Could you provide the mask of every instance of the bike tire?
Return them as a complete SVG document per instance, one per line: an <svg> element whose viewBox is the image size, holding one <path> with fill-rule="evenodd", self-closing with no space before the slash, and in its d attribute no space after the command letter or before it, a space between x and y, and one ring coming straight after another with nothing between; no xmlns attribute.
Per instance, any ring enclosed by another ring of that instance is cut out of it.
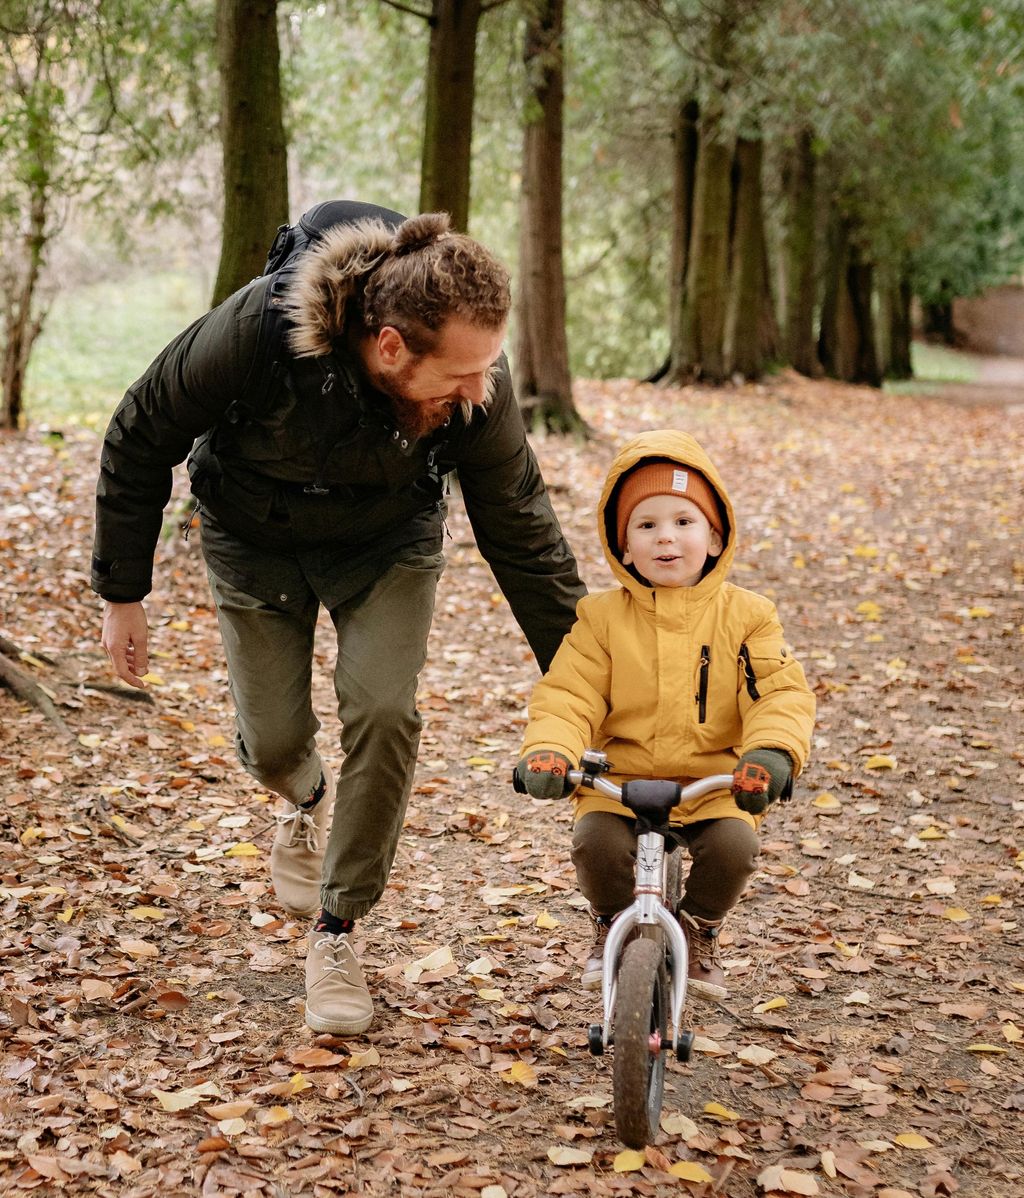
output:
<svg viewBox="0 0 1024 1198"><path fill-rule="evenodd" d="M630 942L626 947L618 973L614 1018L613 1092L616 1129L620 1139L627 1147L640 1149L653 1141L659 1126L664 1084L665 1058L660 1046L666 1034L669 998L663 946L659 939L643 937ZM657 1036L658 1051L651 1052L652 1039Z"/></svg>

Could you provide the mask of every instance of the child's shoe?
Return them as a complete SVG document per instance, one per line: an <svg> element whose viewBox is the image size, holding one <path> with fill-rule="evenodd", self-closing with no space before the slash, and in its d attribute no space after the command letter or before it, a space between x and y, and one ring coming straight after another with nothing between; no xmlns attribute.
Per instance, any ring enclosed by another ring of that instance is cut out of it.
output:
<svg viewBox="0 0 1024 1198"><path fill-rule="evenodd" d="M584 966L581 980L582 988L586 990L599 990L602 984L604 951L609 929L612 921L611 917L600 915L591 908L589 914L594 928L595 938L589 957Z"/></svg>
<svg viewBox="0 0 1024 1198"><path fill-rule="evenodd" d="M700 997L715 999L724 999L728 997L718 938L722 921L710 921L691 915L681 908L678 913L679 921L687 940L688 950L688 991Z"/></svg>

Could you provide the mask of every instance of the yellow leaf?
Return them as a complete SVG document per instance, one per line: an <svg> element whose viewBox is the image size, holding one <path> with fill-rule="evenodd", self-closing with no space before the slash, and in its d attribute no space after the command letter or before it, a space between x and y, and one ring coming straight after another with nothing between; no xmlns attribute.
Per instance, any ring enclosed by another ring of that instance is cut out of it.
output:
<svg viewBox="0 0 1024 1198"><path fill-rule="evenodd" d="M43 829L38 826L29 826L20 834L19 839L24 846L30 845L33 841L43 836Z"/></svg>
<svg viewBox="0 0 1024 1198"><path fill-rule="evenodd" d="M273 1126L287 1122L293 1118L293 1114L288 1107L280 1106L272 1106L266 1112L262 1112L259 1117L259 1122L265 1126Z"/></svg>
<svg viewBox="0 0 1024 1198"><path fill-rule="evenodd" d="M173 630L182 632L190 630L190 625L188 621L182 620L171 621L169 627Z"/></svg>
<svg viewBox="0 0 1024 1198"><path fill-rule="evenodd" d="M61 913L56 916L57 920L64 923L68 923L71 919L74 913L74 907L66 907Z"/></svg>
<svg viewBox="0 0 1024 1198"><path fill-rule="evenodd" d="M536 919L536 926L543 929L551 929L559 927L561 923L546 912L541 912Z"/></svg>
<svg viewBox="0 0 1024 1198"><path fill-rule="evenodd" d="M473 756L467 759L466 764L477 767L484 766L494 766L496 763L494 759L481 756Z"/></svg>
<svg viewBox="0 0 1024 1198"><path fill-rule="evenodd" d="M613 1160L613 1169L617 1174L639 1170L646 1164L645 1154L641 1151L627 1149L618 1153Z"/></svg>
<svg viewBox="0 0 1024 1198"><path fill-rule="evenodd" d="M165 685L164 679L159 675L152 672L148 672L140 678L143 682L156 687L160 687Z"/></svg>
<svg viewBox="0 0 1024 1198"><path fill-rule="evenodd" d="M1001 905L1003 900L1001 895L997 894L984 895L980 900L981 905L995 907Z"/></svg>
<svg viewBox="0 0 1024 1198"><path fill-rule="evenodd" d="M128 825L126 819L119 814L115 813L110 816L110 822L123 831L127 830Z"/></svg>
<svg viewBox="0 0 1024 1198"><path fill-rule="evenodd" d="M1024 1038L1024 1034L1018 1026L1012 1022L1010 1022L1002 1025L1001 1030L1004 1037L1009 1043L1021 1043Z"/></svg>
<svg viewBox="0 0 1024 1198"><path fill-rule="evenodd" d="M205 1097L214 1096L219 1098L219 1090L213 1082L206 1082L199 1085L187 1088L177 1092L168 1092L155 1089L151 1092L165 1111L174 1112L192 1107L200 1102Z"/></svg>
<svg viewBox="0 0 1024 1198"><path fill-rule="evenodd" d="M966 1046L965 1051L981 1054L1004 1054L1008 1052L1006 1048L986 1043L977 1043Z"/></svg>
<svg viewBox="0 0 1024 1198"><path fill-rule="evenodd" d="M930 826L917 835L919 840L941 840L946 838L945 833L934 826Z"/></svg>
<svg viewBox="0 0 1024 1198"><path fill-rule="evenodd" d="M377 1048L372 1046L364 1052L352 1054L347 1063L346 1068L351 1069L358 1069L367 1066L376 1065L380 1064L380 1056Z"/></svg>
<svg viewBox="0 0 1024 1198"><path fill-rule="evenodd" d="M102 737L98 734L80 734L78 737L78 742L88 748L98 748L102 742Z"/></svg>
<svg viewBox="0 0 1024 1198"><path fill-rule="evenodd" d="M897 763L895 759L888 755L872 755L865 763L864 768L869 769L894 769Z"/></svg>
<svg viewBox="0 0 1024 1198"><path fill-rule="evenodd" d="M679 1161L669 1167L668 1172L672 1175L687 1181L707 1183L713 1180L710 1174L700 1164L690 1161Z"/></svg>
<svg viewBox="0 0 1024 1198"><path fill-rule="evenodd" d="M823 812L834 813L842 810L842 806L839 800L832 794L828 792L823 792L817 796L812 801L812 806Z"/></svg>
<svg viewBox="0 0 1024 1198"><path fill-rule="evenodd" d="M234 844L225 851L225 856L232 857L255 857L261 855L260 849L254 844L250 842L239 842Z"/></svg>
<svg viewBox="0 0 1024 1198"><path fill-rule="evenodd" d="M955 922L962 922L972 919L968 911L958 907L951 907L943 910L942 918Z"/></svg>
<svg viewBox="0 0 1024 1198"><path fill-rule="evenodd" d="M565 1146L553 1146L547 1150L547 1157L557 1166L567 1166L579 1164L589 1164L592 1159L592 1153L578 1149Z"/></svg>
<svg viewBox="0 0 1024 1198"><path fill-rule="evenodd" d="M306 1078L302 1072L297 1072L290 1079L289 1084L291 1093L296 1094L308 1089L312 1088L312 1083Z"/></svg>
<svg viewBox="0 0 1024 1198"><path fill-rule="evenodd" d="M706 1103L703 1109L704 1113L716 1118L732 1121L740 1120L741 1116L735 1112L716 1102Z"/></svg>
<svg viewBox="0 0 1024 1198"><path fill-rule="evenodd" d="M983 606L973 606L968 610L967 614L969 618L978 619L990 618L993 614L991 610Z"/></svg>
<svg viewBox="0 0 1024 1198"><path fill-rule="evenodd" d="M753 1009L755 1013L764 1013L787 1007L789 1002L783 997L779 996L758 1004Z"/></svg>
<svg viewBox="0 0 1024 1198"><path fill-rule="evenodd" d="M127 913L131 918L142 920L163 920L169 912L162 909L151 906L139 906L130 909Z"/></svg>
<svg viewBox="0 0 1024 1198"><path fill-rule="evenodd" d="M877 547L865 545L856 545L853 551L855 557L870 559L876 558L879 553Z"/></svg>
<svg viewBox="0 0 1024 1198"><path fill-rule="evenodd" d="M205 826L201 820L196 819L187 822L185 825L186 829L197 832L203 832Z"/></svg>
<svg viewBox="0 0 1024 1198"><path fill-rule="evenodd" d="M933 1146L927 1138L917 1133L903 1133L894 1137L894 1143L908 1149L921 1150L927 1149Z"/></svg>
<svg viewBox="0 0 1024 1198"><path fill-rule="evenodd" d="M506 1075L512 1081L526 1088L533 1088L539 1083L536 1072L532 1066L526 1062L518 1060L511 1066Z"/></svg>
<svg viewBox="0 0 1024 1198"><path fill-rule="evenodd" d="M207 736L206 742L209 747L216 748L221 748L227 746L227 741L225 737L219 734Z"/></svg>

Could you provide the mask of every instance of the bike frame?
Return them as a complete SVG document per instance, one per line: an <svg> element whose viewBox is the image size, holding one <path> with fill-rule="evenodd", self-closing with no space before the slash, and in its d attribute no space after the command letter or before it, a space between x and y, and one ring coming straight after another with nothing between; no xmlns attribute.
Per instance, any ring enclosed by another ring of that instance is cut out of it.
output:
<svg viewBox="0 0 1024 1198"><path fill-rule="evenodd" d="M603 1041L606 1048L610 1044L617 990L617 976L621 952L631 932L637 928L660 926L664 932L672 965L670 991L670 1028L672 1048L677 1051L682 1032L681 1017L685 1001L688 972L688 951L686 938L674 914L665 904L665 838L659 831L645 831L638 836L633 904L616 915L609 930L604 952L602 982L603 1024ZM572 784L586 786L619 801L622 797L622 788L594 771L606 768L603 754L587 752L583 761L590 769L568 771L567 778ZM733 776L722 774L700 779L680 789L680 802L694 799L716 790L731 789Z"/></svg>

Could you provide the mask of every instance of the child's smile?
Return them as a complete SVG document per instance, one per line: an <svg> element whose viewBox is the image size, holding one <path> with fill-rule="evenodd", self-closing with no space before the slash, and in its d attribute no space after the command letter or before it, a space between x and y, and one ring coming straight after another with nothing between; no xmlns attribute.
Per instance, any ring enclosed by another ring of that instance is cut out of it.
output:
<svg viewBox="0 0 1024 1198"><path fill-rule="evenodd" d="M675 587L695 586L700 580L707 558L722 553L722 538L710 525L706 517L697 505L685 497L661 494L643 500L631 511L626 530L624 564L633 566L642 577L654 586Z"/></svg>

